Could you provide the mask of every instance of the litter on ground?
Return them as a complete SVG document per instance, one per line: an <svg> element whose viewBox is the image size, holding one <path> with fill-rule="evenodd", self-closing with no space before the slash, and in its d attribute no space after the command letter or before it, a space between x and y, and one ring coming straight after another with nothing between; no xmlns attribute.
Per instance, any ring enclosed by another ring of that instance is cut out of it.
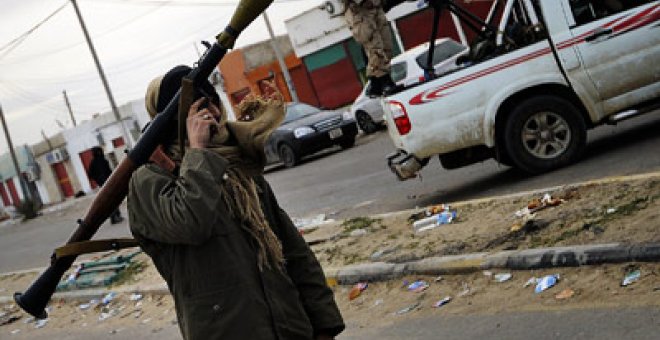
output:
<svg viewBox="0 0 660 340"><path fill-rule="evenodd" d="M500 273L495 275L494 276L495 280L500 283L505 282L511 279L512 278L512 274L510 273Z"/></svg>
<svg viewBox="0 0 660 340"><path fill-rule="evenodd" d="M353 300L357 298L368 286L368 283L364 282L360 282L353 286L349 293L349 300Z"/></svg>
<svg viewBox="0 0 660 340"><path fill-rule="evenodd" d="M638 280L641 276L641 271L638 269L634 269L636 270L629 271L625 276L621 284L624 287L629 285Z"/></svg>
<svg viewBox="0 0 660 340"><path fill-rule="evenodd" d="M412 292L421 292L425 290L429 287L429 284L425 281L421 280L413 282L409 285L408 285L407 289Z"/></svg>
<svg viewBox="0 0 660 340"><path fill-rule="evenodd" d="M416 303L399 310L395 312L396 315L400 315L408 313L414 310L421 305L420 304L419 302Z"/></svg>
<svg viewBox="0 0 660 340"><path fill-rule="evenodd" d="M559 278L559 275L548 275L538 280L538 282L535 289L535 293L540 293L554 286L557 282Z"/></svg>
<svg viewBox="0 0 660 340"><path fill-rule="evenodd" d="M558 300L562 300L571 298L575 293L572 289L568 288L563 290L554 296Z"/></svg>
<svg viewBox="0 0 660 340"><path fill-rule="evenodd" d="M434 303L433 306L434 308L438 308L450 302L451 301L451 297L449 296L447 296L442 299Z"/></svg>

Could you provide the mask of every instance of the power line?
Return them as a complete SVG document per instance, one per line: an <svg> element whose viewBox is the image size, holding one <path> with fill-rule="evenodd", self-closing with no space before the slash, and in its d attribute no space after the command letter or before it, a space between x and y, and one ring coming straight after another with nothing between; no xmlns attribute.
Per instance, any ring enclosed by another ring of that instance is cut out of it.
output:
<svg viewBox="0 0 660 340"><path fill-rule="evenodd" d="M203 2L181 1L171 0L173 1L161 0L152 0L154 1L146 0L100 0L106 2L122 3L126 4L128 3L132 5L145 5L149 6L160 5L176 6L187 7L218 7L237 6L239 3L239 1L225 1ZM307 0L276 0L272 3L276 4L281 3L288 3L304 1L309 1Z"/></svg>
<svg viewBox="0 0 660 340"><path fill-rule="evenodd" d="M49 55L75 48L84 44L84 40L79 40L79 41L49 50L44 51L38 54L20 57L16 62L2 63L5 65L14 65L27 63L35 59L41 58L45 55ZM156 12L158 8L154 9L148 9L122 21L117 22L116 24L100 33L94 35L94 40L103 37L127 26L139 20ZM164 5L160 5L157 7L161 7Z"/></svg>
<svg viewBox="0 0 660 340"><path fill-rule="evenodd" d="M131 71L137 67L150 65L152 61L161 58L165 55L181 49L183 42L171 44L162 44L155 48L155 52L146 57L111 68L111 74L116 75ZM167 1L157 0L153 1L141 0L125 1L127 0L103 0L101 1L129 4L145 5L161 7L168 6L187 6L191 7L200 6L234 6L238 4L238 1L213 2L201 2ZM44 103L50 100L42 98L38 104L38 96L23 89L17 84L10 81L10 84L3 84L5 89L16 95L20 100L60 114L63 110L57 107L57 109ZM0 57L1 59L23 42L42 25L51 19L68 5L68 1L62 5L30 29L0 48L0 52L6 50ZM102 33L101 36L111 33L141 19L155 11L150 9L149 13L142 15L137 15L125 20ZM82 75L73 81L78 82L82 82L93 79L96 77ZM29 81L38 82L49 82L49 78L34 78ZM303 0L279 0L274 3L283 3L298 2ZM206 25L190 35L207 29ZM66 46L63 50L73 47L74 46ZM52 79L53 83L58 80ZM43 57L44 53L38 56Z"/></svg>
<svg viewBox="0 0 660 340"><path fill-rule="evenodd" d="M108 68L108 73L114 77L118 75L133 71L139 67L141 68L150 66L156 61L166 56L181 50L190 42L186 40L182 40L172 43L163 43L150 49L153 51L146 56L136 59L132 62L123 63L120 65ZM22 77L23 81L26 81L42 83L56 83L62 81L58 79L43 77ZM199 33L210 29L208 24L217 21L218 18L210 17L208 21L205 21L203 25L187 34L189 36L195 36ZM67 81L76 82L84 82L96 79L94 76L81 74L79 77L67 78ZM42 58L45 53L40 53L39 57ZM0 76L0 80L5 80L6 78Z"/></svg>
<svg viewBox="0 0 660 340"><path fill-rule="evenodd" d="M51 98L45 98L40 96L36 96L32 93L16 85L12 86L4 82L0 83L0 87L4 88L8 92L14 95L14 99L15 98L23 102L28 103L32 105L38 106L44 109L55 112L60 112L62 109L43 103L53 99Z"/></svg>
<svg viewBox="0 0 660 340"><path fill-rule="evenodd" d="M100 0L104 2L109 2L139 5L155 6L159 7L166 6L195 7L219 7L234 6L238 5L239 1L213 2L199 2L156 0L151 1L147 0ZM0 51L7 49L0 57L2 59L21 44L26 38L42 25L49 20L68 5L68 0L65 3L37 24L27 31L1 47ZM112 28L100 34L96 37L105 35L125 26L124 24L129 24L150 14L151 12L144 15L139 15L133 18L124 21L116 25ZM79 45L83 42L79 42L74 44L50 51L46 51L46 53L53 53L62 51ZM275 0L273 4L298 2L307 0ZM43 54L31 57L41 57ZM25 57L20 60L25 62Z"/></svg>
<svg viewBox="0 0 660 340"><path fill-rule="evenodd" d="M105 2L109 2L129 4L153 6L160 7L169 6L189 7L204 6L208 7L229 6L234 6L239 3L233 1L223 2L201 2L171 1L157 0L153 1L145 0L100 0ZM80 41L75 43L67 45L40 53L35 55L22 57L15 62L5 63L5 65L14 65L26 63L38 58L43 58L43 55L61 52L81 45L84 42ZM4 58L7 54L25 40L25 38L40 26L65 7L69 3L67 2L46 18L27 32L13 40L1 48L0 51L15 42L16 45L0 56L0 60ZM94 38L102 37L125 27L155 12L151 11L145 14L140 14L118 23L109 29L94 36ZM305 0L277 0L273 3L291 3Z"/></svg>
<svg viewBox="0 0 660 340"><path fill-rule="evenodd" d="M13 50L19 46L25 39L35 31L42 25L48 21L68 5L68 1L54 11L49 15L27 31L19 36L8 43L0 47L0 51L7 49L1 56L0 54L0 59L4 58L7 55Z"/></svg>

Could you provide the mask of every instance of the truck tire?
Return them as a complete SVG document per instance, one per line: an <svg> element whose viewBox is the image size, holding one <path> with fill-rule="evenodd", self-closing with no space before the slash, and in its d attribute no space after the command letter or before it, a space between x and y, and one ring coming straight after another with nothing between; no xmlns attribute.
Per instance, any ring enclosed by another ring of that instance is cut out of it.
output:
<svg viewBox="0 0 660 340"><path fill-rule="evenodd" d="M587 130L583 117L577 107L565 98L549 95L540 95L525 100L515 107L505 124L504 138L507 153L514 166L528 173L537 174L567 165L577 160L582 154L586 146Z"/></svg>
<svg viewBox="0 0 660 340"><path fill-rule="evenodd" d="M284 164L285 167L289 168L293 167L299 163L300 157L290 145L286 144L280 145L278 150L279 156L280 161Z"/></svg>
<svg viewBox="0 0 660 340"><path fill-rule="evenodd" d="M377 131L378 130L378 126L373 120L369 114L363 111L357 111L355 116L359 127L366 134L371 134Z"/></svg>

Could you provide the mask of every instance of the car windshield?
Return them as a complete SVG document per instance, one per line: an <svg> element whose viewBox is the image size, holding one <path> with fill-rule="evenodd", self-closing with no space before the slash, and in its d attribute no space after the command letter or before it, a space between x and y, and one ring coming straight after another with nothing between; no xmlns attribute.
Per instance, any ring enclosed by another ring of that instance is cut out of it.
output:
<svg viewBox="0 0 660 340"><path fill-rule="evenodd" d="M284 122L285 123L291 122L316 113L320 112L319 109L304 103L294 103L296 104L291 104L287 106L287 110L286 115Z"/></svg>
<svg viewBox="0 0 660 340"><path fill-rule="evenodd" d="M447 40L435 46L434 50L433 59L433 65L435 66L440 63L463 51L466 47L452 40ZM428 49L421 54L416 58L418 65L423 69L427 63L428 55Z"/></svg>
<svg viewBox="0 0 660 340"><path fill-rule="evenodd" d="M405 61L403 62L396 63L391 65L391 77L392 79L395 83L399 81L404 79L407 75L407 70L406 63Z"/></svg>

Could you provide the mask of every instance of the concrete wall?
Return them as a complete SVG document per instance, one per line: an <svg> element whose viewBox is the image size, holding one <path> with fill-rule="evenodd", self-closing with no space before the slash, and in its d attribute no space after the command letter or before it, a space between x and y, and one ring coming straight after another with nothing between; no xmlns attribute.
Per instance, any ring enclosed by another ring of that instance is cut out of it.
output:
<svg viewBox="0 0 660 340"><path fill-rule="evenodd" d="M20 172L24 172L27 171L29 165L33 160L31 151L26 145L22 145L14 148ZM10 153L7 152L0 156L0 177L4 180L16 176L16 172L14 166Z"/></svg>
<svg viewBox="0 0 660 340"><path fill-rule="evenodd" d="M62 148L65 146L66 142L62 133L58 133L55 135L50 137L46 140L31 145L31 150L40 169L40 177L35 183L42 203L47 204L60 202L65 199L59 185L59 182L51 166L47 160L47 155L53 150ZM76 178L70 175L70 181Z"/></svg>
<svg viewBox="0 0 660 340"><path fill-rule="evenodd" d="M80 190L89 193L92 189L90 184L83 164L79 154L86 150L90 149L96 146L100 146L99 140L97 138L98 133L95 129L93 121L83 121L74 128L63 131L63 134L67 142L66 147L69 154L69 160L72 170L68 175L77 177L80 183Z"/></svg>
<svg viewBox="0 0 660 340"><path fill-rule="evenodd" d="M81 190L89 194L92 190L85 168L79 154L96 146L101 146L107 155L114 155L113 159L117 164L126 157L125 151L130 144L134 145L139 137L140 131L149 119L143 100L136 100L118 107L122 123L117 122L113 113L109 112L99 115L88 121L84 121L73 128L63 131L63 135L66 142L66 148L70 157L69 161L72 169L69 173L70 177L77 177L80 188L73 187L75 191ZM124 139L124 146L114 148L112 141L120 137ZM123 125L129 136L124 136Z"/></svg>
<svg viewBox="0 0 660 340"><path fill-rule="evenodd" d="M285 25L293 48L297 56L301 58L315 52L327 47L341 42L352 37L350 30L343 16L340 13L330 14L323 5L311 8L289 19L285 20ZM394 8L386 14L388 20L392 21L420 10L427 7L425 2L419 1L417 2L405 2ZM334 7L338 9L343 6L338 4L340 0L331 0ZM394 25L395 35L397 29Z"/></svg>
<svg viewBox="0 0 660 340"><path fill-rule="evenodd" d="M240 48L243 50L243 55L245 59L245 70L250 71L254 69L277 61L276 55L270 40L267 40ZM279 49L283 56L287 56L293 52L292 46L288 36L276 36L276 42Z"/></svg>
<svg viewBox="0 0 660 340"><path fill-rule="evenodd" d="M56 203L64 200L58 181L49 163L47 162L45 153L37 158L36 156L36 161L39 165L41 172L40 179L36 183L39 195L44 204Z"/></svg>
<svg viewBox="0 0 660 340"><path fill-rule="evenodd" d="M126 105L131 107L126 109L132 113L138 124L141 131L147 124L151 119L145 107L145 99L139 99L137 100L133 100Z"/></svg>
<svg viewBox="0 0 660 340"><path fill-rule="evenodd" d="M24 200L25 196L23 192L19 178L20 177L15 176L11 178L15 187L20 200Z"/></svg>
<svg viewBox="0 0 660 340"><path fill-rule="evenodd" d="M11 156L9 152L8 152L0 156L0 178L3 182L8 180L12 180L19 198L22 201L25 197L20 181L19 177L17 176ZM30 149L27 145L22 145L14 148L20 173L24 173L31 170L36 170L37 165ZM7 186L5 187L10 198L11 201L11 196Z"/></svg>
<svg viewBox="0 0 660 340"><path fill-rule="evenodd" d="M352 36L350 31L343 16L331 16L324 8L314 7L292 18L285 20L285 25L294 50L297 56L301 58L326 47L346 40Z"/></svg>

